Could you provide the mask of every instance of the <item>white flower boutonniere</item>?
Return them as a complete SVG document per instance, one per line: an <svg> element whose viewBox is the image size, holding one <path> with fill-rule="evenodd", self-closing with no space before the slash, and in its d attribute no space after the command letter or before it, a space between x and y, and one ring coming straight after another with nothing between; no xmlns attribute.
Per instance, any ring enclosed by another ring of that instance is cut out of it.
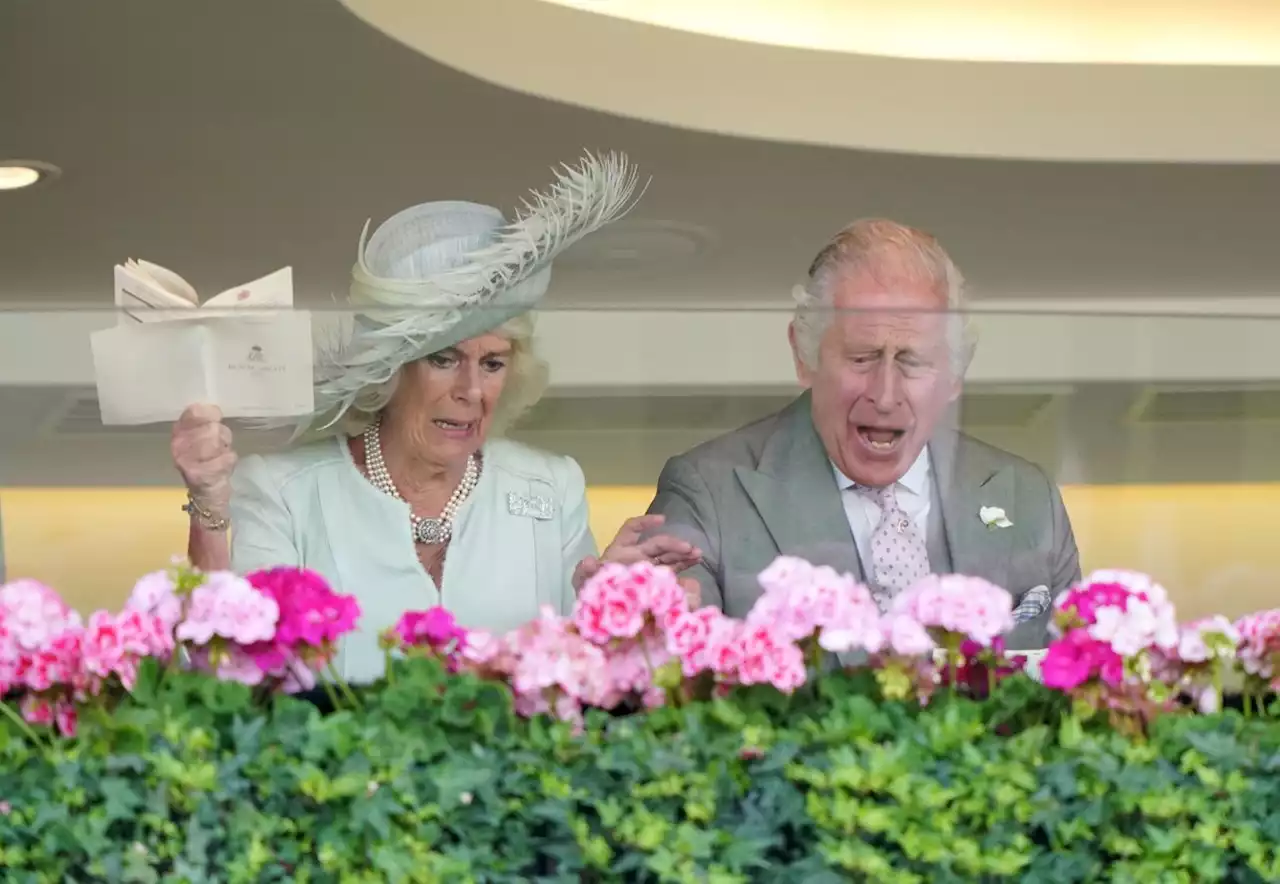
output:
<svg viewBox="0 0 1280 884"><path fill-rule="evenodd" d="M1008 518L1004 509L999 507L982 506L979 511L979 517L982 521L989 529L996 528L1005 528L1012 527L1013 523Z"/></svg>

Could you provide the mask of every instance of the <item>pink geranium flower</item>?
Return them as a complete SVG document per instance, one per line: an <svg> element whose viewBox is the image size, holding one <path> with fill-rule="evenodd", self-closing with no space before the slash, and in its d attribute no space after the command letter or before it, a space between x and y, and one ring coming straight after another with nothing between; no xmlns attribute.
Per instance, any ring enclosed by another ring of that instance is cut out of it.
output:
<svg viewBox="0 0 1280 884"><path fill-rule="evenodd" d="M1094 638L1085 630L1077 629L1071 631L1066 637L1052 643L1040 663L1040 679L1046 686L1069 692L1095 678L1100 678L1108 685L1119 685L1123 679L1123 658L1107 644Z"/></svg>
<svg viewBox="0 0 1280 884"><path fill-rule="evenodd" d="M1096 571L1055 601L1055 624L1060 631L1076 627L1087 627L1094 637L1109 644L1123 656L1132 656L1145 649L1174 650L1178 645L1180 634L1173 605L1169 602L1166 590L1147 575L1134 572L1115 570Z"/></svg>
<svg viewBox="0 0 1280 884"><path fill-rule="evenodd" d="M175 628L176 639L200 646L209 644L216 636L243 646L274 639L280 612L276 599L260 590L244 579L228 572L215 572L207 575L205 582L192 591L184 620Z"/></svg>
<svg viewBox="0 0 1280 884"><path fill-rule="evenodd" d="M1181 627L1177 651L1177 656L1180 661L1187 664L1207 663L1215 659L1234 659L1241 641L1240 632L1232 622L1222 615L1215 615L1190 622Z"/></svg>
<svg viewBox="0 0 1280 884"><path fill-rule="evenodd" d="M806 674L803 652L788 636L785 630L767 625L747 625L741 632L739 638L741 658L737 668L737 679L742 684L770 684L784 693L791 693L805 682Z"/></svg>
<svg viewBox="0 0 1280 884"><path fill-rule="evenodd" d="M172 632L182 618L183 608L182 600L177 594L177 590L171 574L165 571L156 571L144 576L135 585L125 605L125 610L134 610L157 616L172 636Z"/></svg>
<svg viewBox="0 0 1280 884"><path fill-rule="evenodd" d="M78 689L88 687L81 668L83 627L76 625L65 628L61 633L48 639L40 649L24 654L17 666L17 685L37 693L48 691L57 686Z"/></svg>
<svg viewBox="0 0 1280 884"><path fill-rule="evenodd" d="M746 618L747 627L768 624L792 642L805 642L816 634L818 646L831 652L859 650L876 653L883 643L879 611L869 590L848 574L841 574L826 566L816 566L795 557L779 555L758 578L763 592Z"/></svg>
<svg viewBox="0 0 1280 884"><path fill-rule="evenodd" d="M473 666L484 661L480 655L469 658L464 656L470 641L470 632L458 625L452 613L439 605L425 611L412 611L404 613L394 626L382 634L382 647L403 652L427 653L443 660L451 673L463 666ZM480 641L487 641L490 637L476 633Z"/></svg>
<svg viewBox="0 0 1280 884"><path fill-rule="evenodd" d="M689 678L708 670L724 675L730 672L720 672L716 666L724 661L716 659L716 638L722 636L732 640L733 623L718 609L709 606L693 611L686 611L676 617L666 632L665 641L667 652L681 661L682 673Z"/></svg>
<svg viewBox="0 0 1280 884"><path fill-rule="evenodd" d="M1070 640L1069 648L1058 653L1067 655L1053 665L1064 665L1067 659L1091 660L1095 667L1092 677L1101 676L1109 683L1117 684L1122 680L1123 660L1175 655L1181 636L1173 606L1169 603L1166 591L1145 575L1122 571L1109 570L1095 572L1055 601L1055 627ZM1109 652L1094 650L1095 644ZM1077 631L1089 637L1074 636Z"/></svg>
<svg viewBox="0 0 1280 884"><path fill-rule="evenodd" d="M503 641L507 647L490 655L487 672L508 676L515 696L516 709L522 715L551 714L569 721L580 722L582 706L604 706L612 691L607 658L603 649L579 635L549 608L544 608L539 618L508 634ZM494 664L501 661L511 666L510 671L502 672Z"/></svg>
<svg viewBox="0 0 1280 884"><path fill-rule="evenodd" d="M1280 609L1272 609L1241 617L1234 625L1239 637L1238 657L1247 675L1255 682L1266 685L1271 689L1280 691Z"/></svg>
<svg viewBox="0 0 1280 884"><path fill-rule="evenodd" d="M277 678L284 678L294 661L300 661L312 667L321 667L331 659L339 639L354 629L360 612L359 605L353 596L336 594L318 573L304 569L283 567L250 573L246 579L253 588L277 607L278 615L273 634L253 642L241 642L247 653L265 673Z"/></svg>
<svg viewBox="0 0 1280 884"><path fill-rule="evenodd" d="M618 643L606 650L606 694L596 705L611 709L631 698L637 698L650 708L665 704L666 695L656 682L657 673L670 661L678 659L668 648L665 635L656 633L645 633L635 639Z"/></svg>
<svg viewBox="0 0 1280 884"><path fill-rule="evenodd" d="M118 670L123 665L125 658L130 655L126 649L126 638L115 617L106 611L99 610L91 614L81 641L84 668L91 674L104 679Z"/></svg>
<svg viewBox="0 0 1280 884"><path fill-rule="evenodd" d="M34 580L20 580L0 587L0 696L15 688L27 691L29 697L37 694L82 692L86 685L80 666L81 619L54 590Z"/></svg>
<svg viewBox="0 0 1280 884"><path fill-rule="evenodd" d="M54 590L34 580L19 580L0 587L0 660L15 661L19 654L39 650L55 637L70 628L81 626L81 617L68 606Z"/></svg>
<svg viewBox="0 0 1280 884"><path fill-rule="evenodd" d="M804 560L788 556L779 556L757 578L763 591L746 617L747 626L770 625L778 635L786 636L788 641L800 641L810 637L819 626L819 569ZM828 594L834 594L839 578L832 569L826 568L822 576L830 578L823 581Z"/></svg>
<svg viewBox="0 0 1280 884"><path fill-rule="evenodd" d="M770 624L793 641L800 642L819 632L821 645L828 650L841 651L863 646L877 635L879 614L869 590L847 574L841 574L826 566L816 566L795 557L778 556L758 578L763 592L746 618L747 625Z"/></svg>
<svg viewBox="0 0 1280 884"><path fill-rule="evenodd" d="M735 678L743 660L744 649L742 635L746 628L742 622L726 617L713 622L704 653L706 667L721 680L731 680Z"/></svg>
<svg viewBox="0 0 1280 884"><path fill-rule="evenodd" d="M1079 704L1108 714L1116 727L1141 730L1155 716L1173 708L1185 686L1186 665L1178 660L1178 650L1183 638L1166 591L1146 575L1133 572L1109 570L1095 572L1055 600L1053 626L1062 636L1051 643L1040 663L1040 678L1044 685L1071 693Z"/></svg>
<svg viewBox="0 0 1280 884"><path fill-rule="evenodd" d="M25 721L34 725L55 727L60 734L67 737L75 737L78 726L78 714L75 705L68 700L45 697L29 693L21 700L20 711Z"/></svg>
<svg viewBox="0 0 1280 884"><path fill-rule="evenodd" d="M127 608L118 614L101 611L93 612L82 632L79 643L81 669L92 681L91 690L96 692L101 682L115 676L126 690L132 690L136 680L138 667L144 658L167 659L173 648L173 635L161 616Z"/></svg>
<svg viewBox="0 0 1280 884"><path fill-rule="evenodd" d="M467 631L458 625L451 612L444 608L438 606L426 611L418 611L406 612L391 630L402 646L424 646L439 650L451 648L456 644L460 646L466 643Z"/></svg>
<svg viewBox="0 0 1280 884"><path fill-rule="evenodd" d="M1090 581L1074 586L1057 598L1055 602L1056 609L1078 620L1081 625L1090 625L1096 622L1098 611L1110 607L1118 607L1122 609L1126 606L1131 592L1122 584L1115 582L1094 582Z"/></svg>
<svg viewBox="0 0 1280 884"><path fill-rule="evenodd" d="M465 643L459 654L465 668L473 671L477 671L491 667L496 671L509 672L515 664L503 658L510 654L510 650L502 638L484 630L469 630L467 634Z"/></svg>
<svg viewBox="0 0 1280 884"><path fill-rule="evenodd" d="M1181 625L1177 648L1152 654L1152 674L1163 683L1175 685L1180 692L1190 698L1201 712L1206 714L1220 711L1223 679L1228 666L1235 664L1241 641L1241 636L1235 624L1222 615L1215 615Z"/></svg>
<svg viewBox="0 0 1280 884"><path fill-rule="evenodd" d="M607 563L582 587L574 609L573 620L578 634L590 641L603 645L615 640L636 638L649 623L663 629L687 608L685 594L674 573L668 568L644 562L631 565Z"/></svg>
<svg viewBox="0 0 1280 884"><path fill-rule="evenodd" d="M361 610L354 596L336 594L322 576L313 571L296 568L277 568L250 573L245 579L263 594L275 600L279 610L279 618L274 637L275 642L291 647L305 645L318 648L335 642L354 629Z"/></svg>
<svg viewBox="0 0 1280 884"><path fill-rule="evenodd" d="M882 622L882 647L896 655L906 657L923 656L938 647L925 625L908 614L901 613L888 615Z"/></svg>
<svg viewBox="0 0 1280 884"><path fill-rule="evenodd" d="M893 598L889 615L896 617L906 616L940 635L948 635L958 641L967 639L989 648L997 637L1013 628L1012 599L1008 591L983 579L961 575L929 575Z"/></svg>
<svg viewBox="0 0 1280 884"><path fill-rule="evenodd" d="M219 680L236 682L250 686L262 684L266 675L253 656L242 647L231 643L220 647L206 646L193 648L190 652L191 663L197 668L210 673Z"/></svg>
<svg viewBox="0 0 1280 884"><path fill-rule="evenodd" d="M861 650L871 654L879 653L885 646L886 632L879 608L867 587L849 581L853 584L830 601L830 607L822 617L819 645L825 650L833 652L843 652Z"/></svg>

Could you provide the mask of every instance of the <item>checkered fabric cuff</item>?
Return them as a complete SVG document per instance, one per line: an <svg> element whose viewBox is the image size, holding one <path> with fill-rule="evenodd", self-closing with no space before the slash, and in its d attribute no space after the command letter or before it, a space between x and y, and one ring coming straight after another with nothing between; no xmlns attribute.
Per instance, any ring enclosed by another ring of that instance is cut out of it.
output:
<svg viewBox="0 0 1280 884"><path fill-rule="evenodd" d="M1013 610L1014 623L1022 623L1033 620L1042 614L1049 606L1052 600L1051 592L1044 586L1037 586L1025 593Z"/></svg>

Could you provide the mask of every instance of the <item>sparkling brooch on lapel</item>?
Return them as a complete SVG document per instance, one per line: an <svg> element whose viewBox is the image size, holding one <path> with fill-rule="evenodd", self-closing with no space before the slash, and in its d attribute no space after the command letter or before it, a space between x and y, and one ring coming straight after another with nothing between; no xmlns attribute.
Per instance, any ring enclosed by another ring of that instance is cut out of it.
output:
<svg viewBox="0 0 1280 884"><path fill-rule="evenodd" d="M1008 518L1004 509L999 507L983 506L980 509L978 514L984 525L991 529L1012 527L1013 523Z"/></svg>
<svg viewBox="0 0 1280 884"><path fill-rule="evenodd" d="M554 505L548 498L537 495L526 495L511 491L507 496L508 512L516 516L533 518L539 520L548 520L554 517Z"/></svg>

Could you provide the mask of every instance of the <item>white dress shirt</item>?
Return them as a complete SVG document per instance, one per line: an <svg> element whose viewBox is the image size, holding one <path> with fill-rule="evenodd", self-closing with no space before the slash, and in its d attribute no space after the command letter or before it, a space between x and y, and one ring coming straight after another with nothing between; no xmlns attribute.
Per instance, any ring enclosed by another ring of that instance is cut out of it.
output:
<svg viewBox="0 0 1280 884"><path fill-rule="evenodd" d="M928 450L926 446L912 465L895 485L898 504L905 515L911 520L923 542L928 543L928 526L932 497L933 475ZM865 572L871 563L871 539L881 517L880 507L873 498L855 488L856 483L845 475L832 462L832 468L841 492L842 504Z"/></svg>

